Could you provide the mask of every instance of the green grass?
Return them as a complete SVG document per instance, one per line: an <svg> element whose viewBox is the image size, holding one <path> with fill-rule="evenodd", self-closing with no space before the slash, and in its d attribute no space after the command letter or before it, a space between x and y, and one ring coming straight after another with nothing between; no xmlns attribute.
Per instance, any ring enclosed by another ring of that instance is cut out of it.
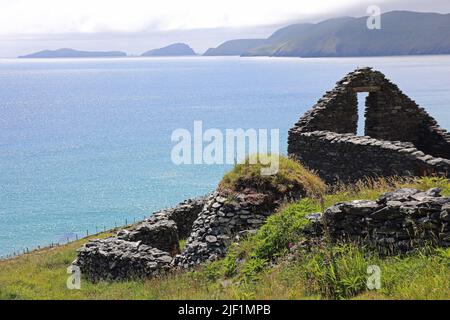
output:
<svg viewBox="0 0 450 320"><path fill-rule="evenodd" d="M0 299L331 299L450 299L450 250L428 248L402 256L382 258L371 251L350 244L330 247L314 247L309 251L300 250L288 255L290 245L302 239L301 230L308 224L304 216L310 213L320 211L322 206L329 206L338 201L357 199L375 199L383 192L401 187L414 187L425 189L437 186L441 187L444 195L450 196L450 184L448 180L435 178L424 178L413 180L373 180L350 187L341 187L332 194L325 195L322 201L315 199L304 199L298 202L286 205L277 213L271 216L257 234L231 246L225 259L207 264L196 270L143 281L89 283L83 279L80 290L69 290L66 286L67 274L66 269L76 256L76 249L89 239L84 239L63 246L36 251L8 260L0 261ZM373 291L366 289L367 267L374 264L381 268L381 289ZM330 261L331 252L334 261Z"/></svg>
<svg viewBox="0 0 450 320"><path fill-rule="evenodd" d="M181 252L185 247L186 245L186 239L180 239L179 242L179 248Z"/></svg>
<svg viewBox="0 0 450 320"><path fill-rule="evenodd" d="M244 163L236 165L231 171L224 175L223 179L219 184L219 189L226 192L243 192L250 191L258 193L266 193L286 195L289 192L301 189L309 196L320 196L326 192L326 184L316 175L302 166L298 162L280 155L264 155L258 154L248 157ZM268 166L263 164L270 161L278 161L278 169L276 174L268 175L261 174L263 168Z"/></svg>

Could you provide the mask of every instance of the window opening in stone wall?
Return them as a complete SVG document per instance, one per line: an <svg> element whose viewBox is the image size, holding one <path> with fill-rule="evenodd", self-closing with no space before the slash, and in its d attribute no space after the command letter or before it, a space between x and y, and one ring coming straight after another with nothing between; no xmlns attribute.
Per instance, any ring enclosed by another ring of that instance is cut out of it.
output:
<svg viewBox="0 0 450 320"><path fill-rule="evenodd" d="M361 92L357 94L358 102L358 116L357 131L357 135L360 136L364 136L365 134L365 121L366 99L370 93L366 92Z"/></svg>

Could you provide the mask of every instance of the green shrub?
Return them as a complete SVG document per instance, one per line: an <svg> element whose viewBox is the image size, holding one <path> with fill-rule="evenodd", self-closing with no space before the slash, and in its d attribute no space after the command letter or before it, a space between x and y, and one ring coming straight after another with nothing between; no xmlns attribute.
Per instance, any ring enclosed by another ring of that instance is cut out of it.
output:
<svg viewBox="0 0 450 320"><path fill-rule="evenodd" d="M251 236L240 243L232 245L228 250L226 257L219 261L213 263L219 270L220 277L229 278L236 276L244 280L254 280L259 278L259 273L267 267L270 261L273 261L282 256L288 251L289 245L295 243L301 239L301 232L309 222L305 217L309 213L319 210L319 206L316 201L309 199L304 199L299 202L287 205L277 213L269 217L266 222L260 229L256 235ZM208 274L210 271L211 266L208 266Z"/></svg>
<svg viewBox="0 0 450 320"><path fill-rule="evenodd" d="M253 239L253 256L260 259L271 260L286 253L288 249L289 244L297 242L301 236L301 231L306 227L309 222L305 215L319 211L320 207L316 201L309 199L304 199L296 203L288 205L277 213L269 217L264 225L260 229Z"/></svg>
<svg viewBox="0 0 450 320"><path fill-rule="evenodd" d="M302 272L310 286L309 289L313 292L319 292L323 297L335 299L342 299L351 297L365 290L367 276L366 272L368 264L368 258L365 254L363 249L355 247L352 245L343 245L326 248L315 248L312 253L307 254L301 258Z"/></svg>
<svg viewBox="0 0 450 320"><path fill-rule="evenodd" d="M222 264L223 266L222 272L225 277L232 277L236 275L238 271L238 261L239 257L238 253L235 248L231 248L227 255L224 259Z"/></svg>
<svg viewBox="0 0 450 320"><path fill-rule="evenodd" d="M260 273L265 270L266 270L268 265L268 261L267 260L255 257L253 257L247 261L246 262L243 266L242 273L245 279L248 280L255 281L260 279Z"/></svg>

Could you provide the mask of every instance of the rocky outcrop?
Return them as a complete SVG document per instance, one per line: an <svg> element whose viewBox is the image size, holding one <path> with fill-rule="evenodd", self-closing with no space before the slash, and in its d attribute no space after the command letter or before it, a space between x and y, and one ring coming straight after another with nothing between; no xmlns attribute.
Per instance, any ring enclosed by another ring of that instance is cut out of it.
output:
<svg viewBox="0 0 450 320"><path fill-rule="evenodd" d="M450 248L450 197L440 197L440 189L431 189L425 192L408 188L382 194L377 201L357 200L335 204L324 212L322 219L323 228L327 231L332 240L341 241L361 242L375 248L380 252L385 254L409 251L416 247L426 245L436 245Z"/></svg>
<svg viewBox="0 0 450 320"><path fill-rule="evenodd" d="M330 183L338 181L353 182L366 177L395 176L413 176L432 175L449 176L450 168L450 134L438 126L436 121L381 73L370 68L362 68L350 73L337 83L336 87L324 95L311 110L304 115L289 132L288 143L288 154L315 171L325 180ZM356 137L358 117L357 92L368 92L365 115L365 137Z"/></svg>

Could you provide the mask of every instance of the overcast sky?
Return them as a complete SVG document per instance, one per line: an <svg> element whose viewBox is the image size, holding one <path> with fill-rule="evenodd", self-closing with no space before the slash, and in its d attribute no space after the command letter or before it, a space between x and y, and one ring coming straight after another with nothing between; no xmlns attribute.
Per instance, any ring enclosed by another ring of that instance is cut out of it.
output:
<svg viewBox="0 0 450 320"><path fill-rule="evenodd" d="M450 0L444 0L321 0L165 0L159 1L146 0L0 0L0 57L11 57L43 49L54 49L64 47L87 50L122 50L134 55L150 49L176 42L187 42L199 53L228 39L266 37L279 27L295 22L315 22L323 19L345 15L364 16L369 5L378 4L384 13L396 9L447 13L450 12Z"/></svg>

